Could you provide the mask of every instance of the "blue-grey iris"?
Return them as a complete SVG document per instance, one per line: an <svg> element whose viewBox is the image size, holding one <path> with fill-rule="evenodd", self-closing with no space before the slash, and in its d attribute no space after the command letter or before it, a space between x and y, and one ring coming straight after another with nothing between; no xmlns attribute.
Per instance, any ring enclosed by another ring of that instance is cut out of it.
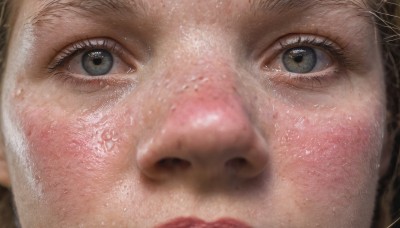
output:
<svg viewBox="0 0 400 228"><path fill-rule="evenodd" d="M284 65L287 71L294 73L304 74L305 73L310 73L315 67L317 63L317 55L314 49L309 47L298 47L287 50L284 54L283 53L282 60Z"/></svg>
<svg viewBox="0 0 400 228"><path fill-rule="evenodd" d="M91 50L84 53L82 57L82 66L83 68L89 75L94 76L99 76L104 75L110 72L113 66L114 61L112 56L108 51L100 49L95 49L97 50Z"/></svg>

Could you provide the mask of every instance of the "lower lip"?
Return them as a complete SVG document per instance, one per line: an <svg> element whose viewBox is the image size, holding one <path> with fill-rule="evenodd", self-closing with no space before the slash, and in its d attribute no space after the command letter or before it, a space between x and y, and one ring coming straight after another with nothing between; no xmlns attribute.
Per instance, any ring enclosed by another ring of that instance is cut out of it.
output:
<svg viewBox="0 0 400 228"><path fill-rule="evenodd" d="M251 227L242 222L232 219L221 219L217 221L209 223L199 219L193 218L179 218L158 226L155 227L158 228L251 228Z"/></svg>

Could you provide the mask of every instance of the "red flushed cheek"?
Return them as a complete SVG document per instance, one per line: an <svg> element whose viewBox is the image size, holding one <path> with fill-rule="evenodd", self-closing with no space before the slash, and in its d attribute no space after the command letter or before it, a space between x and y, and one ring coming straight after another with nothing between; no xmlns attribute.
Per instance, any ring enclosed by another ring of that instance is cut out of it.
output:
<svg viewBox="0 0 400 228"><path fill-rule="evenodd" d="M382 146L383 136L383 121L378 122L376 117L372 115L368 116L358 115L358 118L351 117L344 115L331 116L327 119L321 118L317 121L305 118L304 117L299 125L299 118L290 117L289 119L298 121L293 121L287 126L294 126L287 129L280 141L280 145L282 149L281 155L285 157L285 161L280 170L279 175L289 181L294 187L292 193L298 196L297 198L304 202L308 201L315 202L321 205L325 202L332 207L345 207L356 198L362 195L373 197L374 192L365 192L373 190L377 179L377 172Z"/></svg>
<svg viewBox="0 0 400 228"><path fill-rule="evenodd" d="M29 109L21 113L20 119L23 120L22 129L28 142L28 155L33 168L34 176L40 187L43 196L43 200L57 210L65 210L76 213L83 210L88 210L95 199L107 194L115 184L114 182L122 179L123 169L129 167L127 159L122 153L126 151L122 145L128 141L128 136L122 133L126 127L131 127L126 122L129 117L123 117L122 113L113 112L108 114L93 113L86 115L66 115L53 109L53 113L48 113L49 108ZM75 205L78 197L80 200L79 205Z"/></svg>

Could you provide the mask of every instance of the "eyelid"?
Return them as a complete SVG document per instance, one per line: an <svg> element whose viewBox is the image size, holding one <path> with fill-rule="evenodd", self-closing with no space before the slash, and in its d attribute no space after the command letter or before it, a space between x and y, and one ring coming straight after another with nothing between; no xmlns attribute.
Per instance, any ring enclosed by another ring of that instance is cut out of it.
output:
<svg viewBox="0 0 400 228"><path fill-rule="evenodd" d="M276 58L282 53L292 48L301 46L305 46L319 49L327 54L332 57L333 61L335 61L341 66L350 68L353 62L348 58L346 53L344 49L334 42L327 38L319 36L314 35L302 34L297 34L295 35L289 35L279 39L267 52L264 56L262 64L263 68L268 68L268 64L271 60Z"/></svg>
<svg viewBox="0 0 400 228"><path fill-rule="evenodd" d="M92 39L87 39L78 41L68 46L57 52L58 54L53 59L51 63L49 64L48 69L49 72L52 73L71 59L81 53L93 49L105 49L118 56L129 65L132 67L132 71L136 71L137 65L133 59L132 61L132 54L131 54L117 42L111 39L107 38L94 38Z"/></svg>
<svg viewBox="0 0 400 228"><path fill-rule="evenodd" d="M334 42L327 38L315 35L299 34L284 36L277 41L264 52L261 64L262 70L264 72L268 72L268 76L265 78L269 83L272 82L277 85L284 85L291 88L303 90L317 91L332 84L341 77L345 77L347 69L351 69L353 63L349 59L348 54L345 49L344 49ZM308 47L318 49L318 51L322 52L330 58L331 64L327 65L326 68L317 71L306 73L296 73L290 72L283 68L270 67L275 63L281 61L282 54L289 50L298 47Z"/></svg>

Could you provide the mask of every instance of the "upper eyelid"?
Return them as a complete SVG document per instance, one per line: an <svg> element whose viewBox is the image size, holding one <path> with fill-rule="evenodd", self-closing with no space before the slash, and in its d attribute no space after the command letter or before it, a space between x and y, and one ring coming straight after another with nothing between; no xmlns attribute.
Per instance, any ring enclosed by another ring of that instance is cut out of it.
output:
<svg viewBox="0 0 400 228"><path fill-rule="evenodd" d="M315 36L306 35L304 36L300 36L296 39L298 40L293 40L289 42L286 39L286 44L281 42L280 43L281 46L287 50L288 49L301 45L317 48L324 49L323 51L328 52L327 54L331 55L335 55L332 57L341 58L345 58L346 55L344 49L337 44L333 41L329 39L328 38Z"/></svg>
<svg viewBox="0 0 400 228"><path fill-rule="evenodd" d="M97 38L89 39L90 38L78 41L77 41L59 50L48 66L48 72L52 72L70 58L76 56L77 54L86 50L95 49L106 49L114 53L123 57L129 55L128 51L124 48L116 41L112 39L108 38Z"/></svg>
<svg viewBox="0 0 400 228"><path fill-rule="evenodd" d="M351 60L348 58L348 54L345 49L332 40L323 36L307 34L292 34L284 36L278 39L262 53L261 58L261 66L264 68L268 67L268 62L280 55L285 51L295 47L304 46L318 48L326 53L332 57L333 61L337 62L341 65L345 67L351 68L353 64Z"/></svg>
<svg viewBox="0 0 400 228"><path fill-rule="evenodd" d="M301 35L296 35L282 39L279 40L279 45L280 45L282 49L286 50L295 47L302 46L306 46L318 48L323 48L328 50L325 51L331 52L335 52L342 55L343 53L343 48L342 48L333 41L327 38L318 36L303 34L305 35L299 34Z"/></svg>

